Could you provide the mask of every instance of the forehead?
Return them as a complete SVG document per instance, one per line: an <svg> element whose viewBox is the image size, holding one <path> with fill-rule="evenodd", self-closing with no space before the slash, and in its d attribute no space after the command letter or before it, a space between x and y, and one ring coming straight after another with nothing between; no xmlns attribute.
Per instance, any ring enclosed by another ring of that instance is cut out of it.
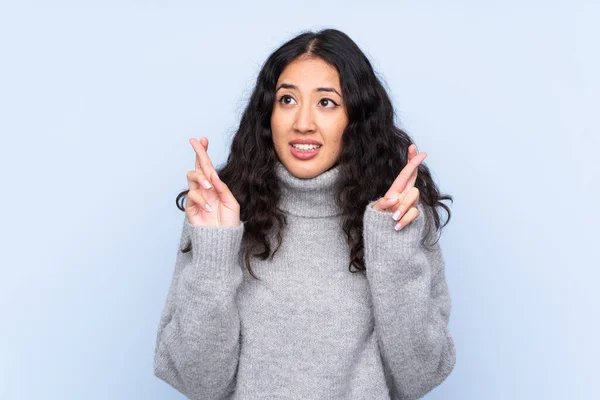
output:
<svg viewBox="0 0 600 400"><path fill-rule="evenodd" d="M311 58L301 58L293 61L285 67L279 77L277 84L284 83L289 83L294 84L301 89L311 89L315 87L327 85L339 89L340 84L337 69L320 58L313 57Z"/></svg>

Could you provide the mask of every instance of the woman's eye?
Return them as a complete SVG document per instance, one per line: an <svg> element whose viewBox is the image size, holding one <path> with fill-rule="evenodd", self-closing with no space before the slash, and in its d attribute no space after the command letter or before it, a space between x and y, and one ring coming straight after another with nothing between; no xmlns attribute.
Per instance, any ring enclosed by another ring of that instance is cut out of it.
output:
<svg viewBox="0 0 600 400"><path fill-rule="evenodd" d="M290 104L290 103L285 101L285 99L289 99L293 100L294 99L290 96L288 95L284 95L280 97L279 102L283 104Z"/></svg>
<svg viewBox="0 0 600 400"><path fill-rule="evenodd" d="M328 98L323 98L325 99L320 100L319 104L320 104L325 108L333 108L339 105L332 100ZM288 105L293 104L292 101L295 102L295 100L289 95L284 95L279 98L278 102L282 104Z"/></svg>
<svg viewBox="0 0 600 400"><path fill-rule="evenodd" d="M332 104L333 105L329 107L325 106L325 108L333 108L339 104L336 103L332 100L328 98L325 98L321 100L320 103L323 104L323 102L328 102L328 104Z"/></svg>

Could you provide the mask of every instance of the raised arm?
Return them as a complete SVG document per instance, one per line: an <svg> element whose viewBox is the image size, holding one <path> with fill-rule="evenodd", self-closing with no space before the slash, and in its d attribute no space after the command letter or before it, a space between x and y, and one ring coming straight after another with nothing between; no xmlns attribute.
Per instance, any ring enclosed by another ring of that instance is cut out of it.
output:
<svg viewBox="0 0 600 400"><path fill-rule="evenodd" d="M366 270L372 296L375 326L382 358L395 398L406 400L420 398L442 383L454 368L456 356L454 343L448 328L451 305L451 300L445 276L445 263L438 241L431 250L421 245L426 223L430 224L430 219L425 214L422 203L417 206L421 215L399 231L394 230L394 223L389 212L374 210L371 202L367 207L364 215L363 232Z"/></svg>
<svg viewBox="0 0 600 400"><path fill-rule="evenodd" d="M239 354L240 321L235 301L236 292L243 279L238 257L243 231L243 223L237 227L191 226L185 217L172 280L159 324L154 359L154 374L191 399L222 399L234 390ZM180 250L191 240L192 252L184 253Z"/></svg>

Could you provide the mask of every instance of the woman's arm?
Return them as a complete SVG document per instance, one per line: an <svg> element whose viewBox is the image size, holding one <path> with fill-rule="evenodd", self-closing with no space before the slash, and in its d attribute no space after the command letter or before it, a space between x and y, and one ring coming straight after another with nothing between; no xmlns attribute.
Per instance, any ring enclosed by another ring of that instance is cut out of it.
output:
<svg viewBox="0 0 600 400"><path fill-rule="evenodd" d="M159 324L154 359L154 374L191 399L221 399L234 390L239 354L240 321L235 302L236 291L244 279L238 257L244 228L242 223L237 227L192 226L185 217L172 280ZM191 240L192 252L182 253L181 249Z"/></svg>
<svg viewBox="0 0 600 400"><path fill-rule="evenodd" d="M417 203L421 215L399 231L394 230L395 221L391 217L391 213L372 209L373 202L367 206L364 214L363 231L366 270L372 296L375 327L384 366L392 387L391 392L399 399L418 399L439 385L453 370L456 358L454 342L448 328L451 304L450 296L445 277L445 262L438 242L430 250L421 245L426 223L433 229L432 221L425 213L422 203Z"/></svg>

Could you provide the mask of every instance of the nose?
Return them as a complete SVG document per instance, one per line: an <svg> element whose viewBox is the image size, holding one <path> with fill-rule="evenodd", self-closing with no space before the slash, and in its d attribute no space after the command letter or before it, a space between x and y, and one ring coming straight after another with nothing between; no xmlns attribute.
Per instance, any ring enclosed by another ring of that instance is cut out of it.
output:
<svg viewBox="0 0 600 400"><path fill-rule="evenodd" d="M307 101L302 106L298 108L295 121L293 128L299 132L311 132L315 131L316 126L314 121L313 108Z"/></svg>

